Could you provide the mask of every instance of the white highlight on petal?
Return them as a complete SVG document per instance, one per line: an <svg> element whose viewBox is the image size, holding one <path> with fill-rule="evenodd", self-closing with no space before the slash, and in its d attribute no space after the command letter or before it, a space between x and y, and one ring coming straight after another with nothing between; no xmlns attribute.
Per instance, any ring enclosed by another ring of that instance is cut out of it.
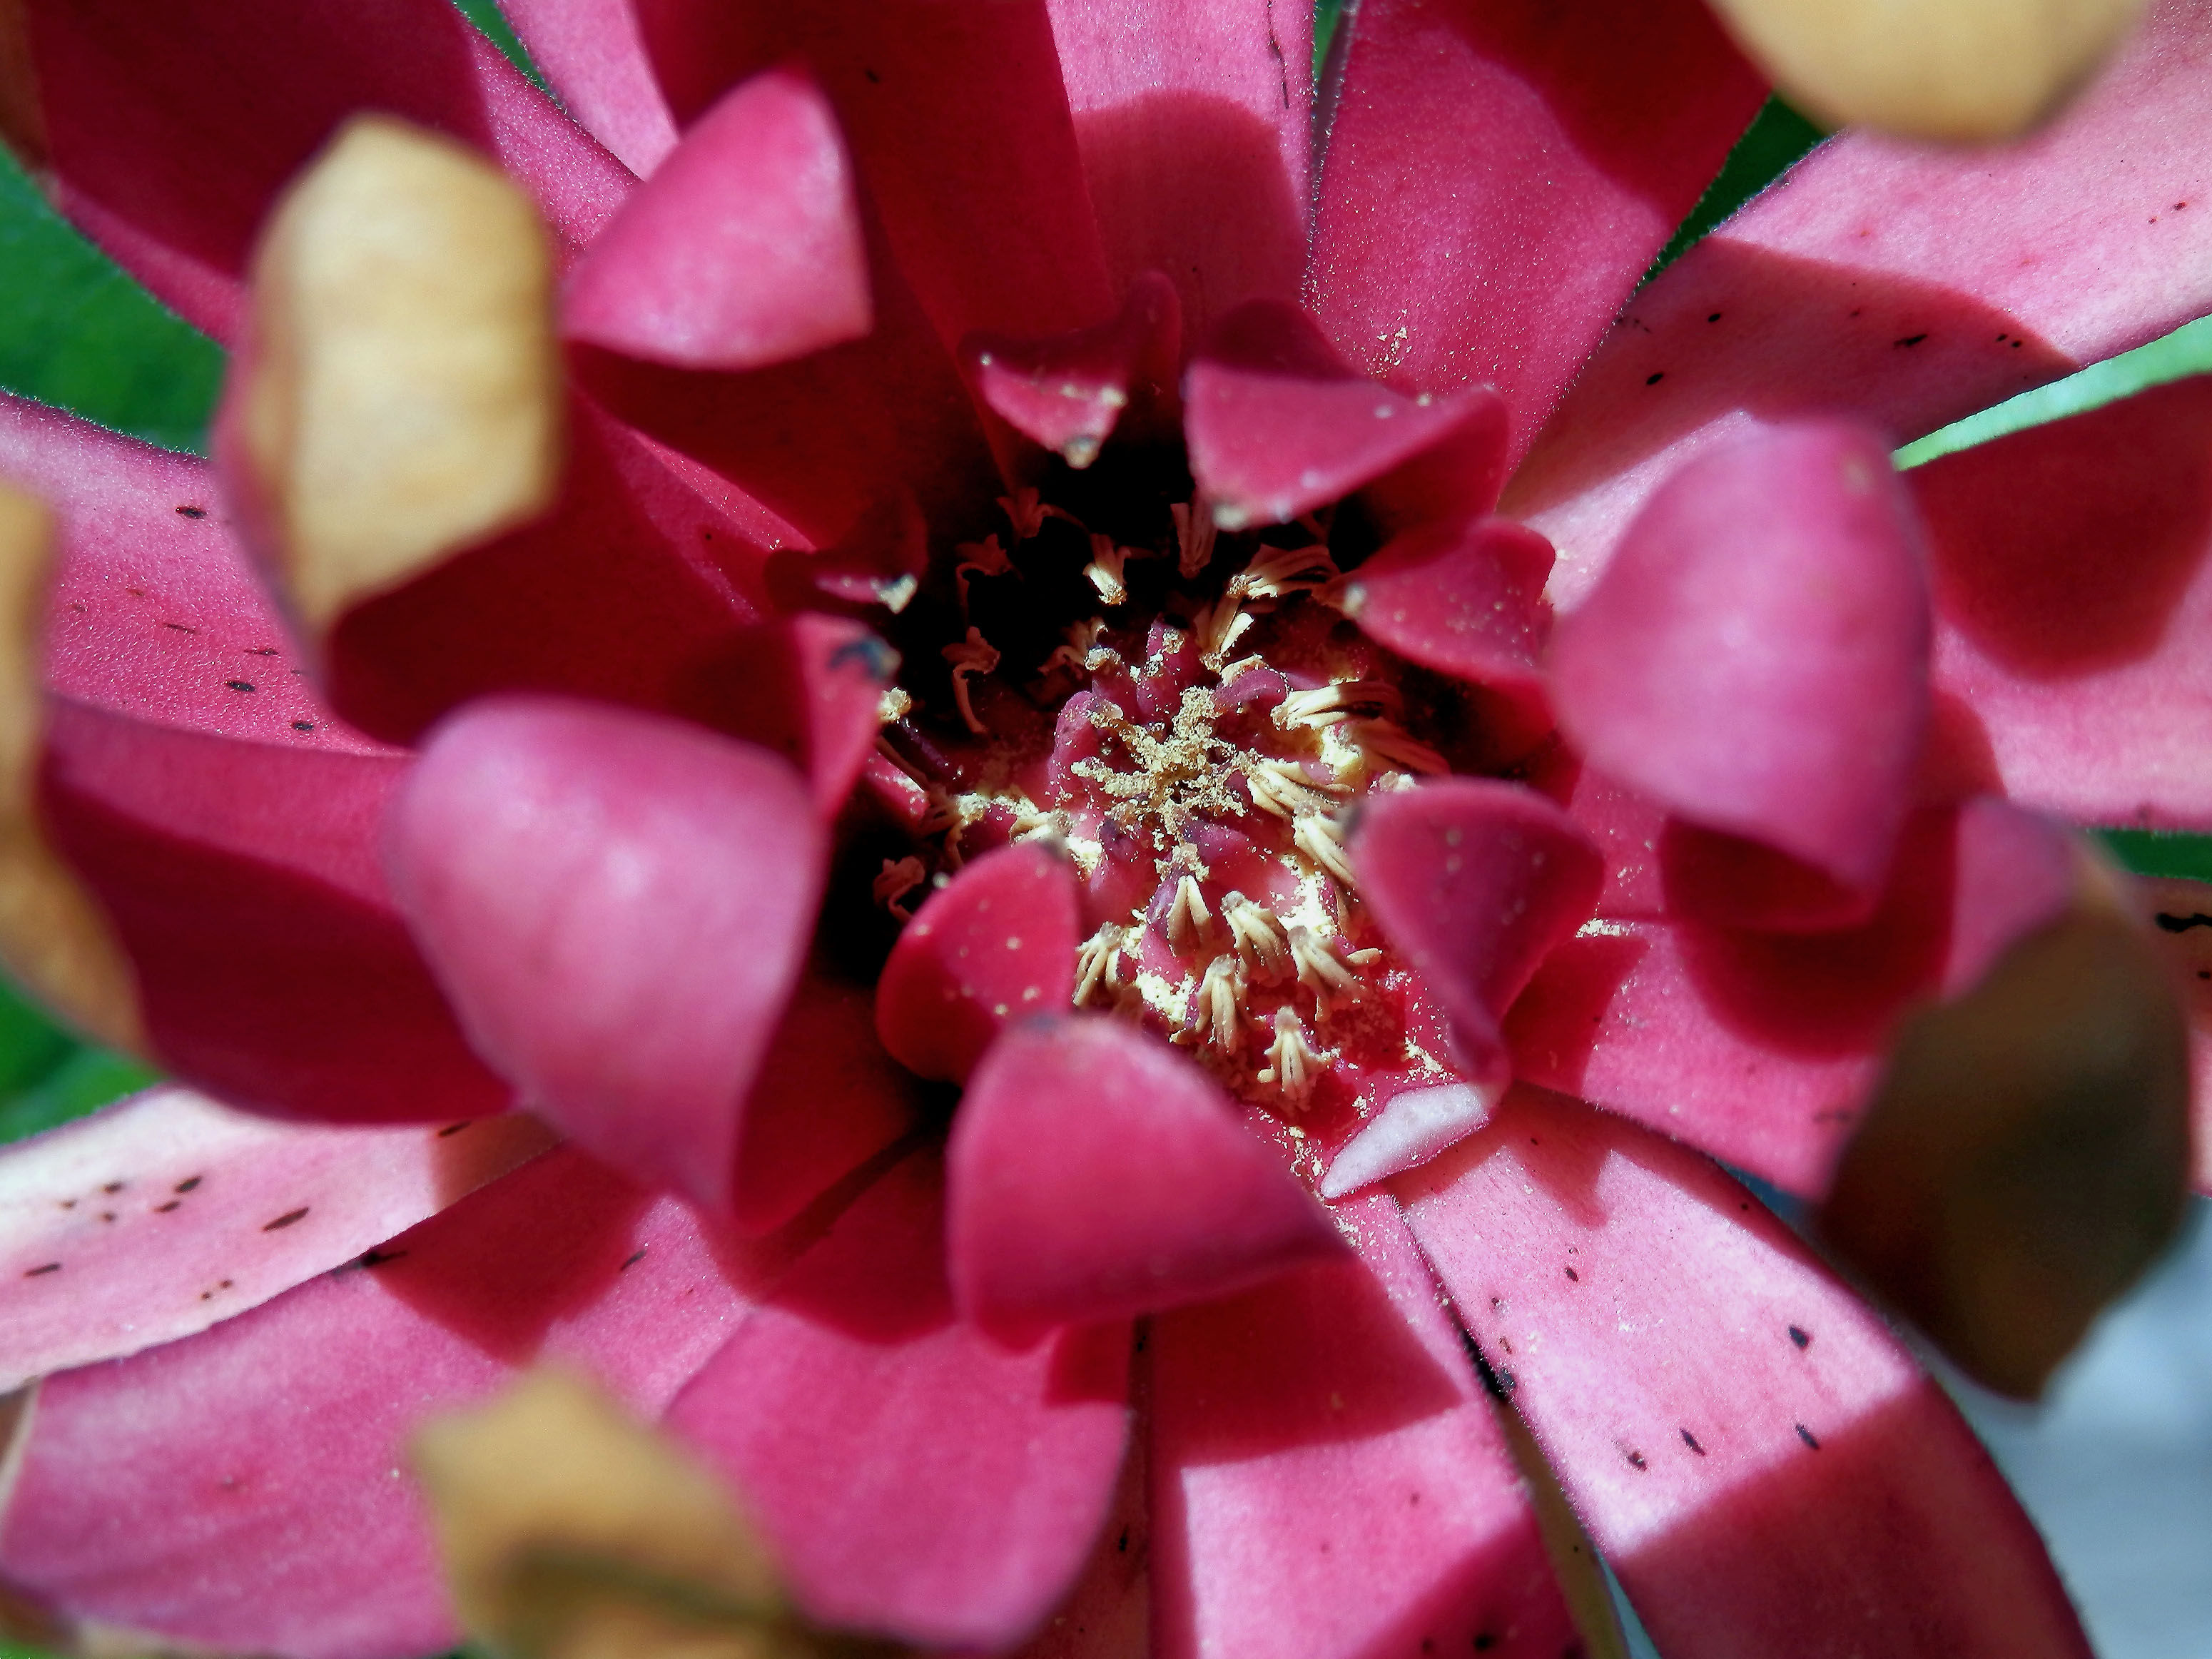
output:
<svg viewBox="0 0 2212 1659"><path fill-rule="evenodd" d="M1340 1150L1318 1189L1324 1199L1337 1200L1380 1180L1427 1162L1488 1121L1497 1095L1457 1080L1401 1091Z"/></svg>

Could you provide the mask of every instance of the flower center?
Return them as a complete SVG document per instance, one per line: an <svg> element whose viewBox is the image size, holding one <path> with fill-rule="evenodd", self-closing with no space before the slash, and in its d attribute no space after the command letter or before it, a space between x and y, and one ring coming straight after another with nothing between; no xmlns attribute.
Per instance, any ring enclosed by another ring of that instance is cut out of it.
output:
<svg viewBox="0 0 2212 1659"><path fill-rule="evenodd" d="M1345 834L1361 797L1449 769L1445 757L1416 732L1455 692L1365 639L1329 602L1340 571L1320 520L1249 534L1218 534L1200 501L1164 501L1150 530L1097 532L1074 513L1026 490L1001 501L1010 534L959 548L952 599L932 638L919 617L900 633L908 670L888 700L879 752L920 793L919 846L883 866L875 896L901 916L921 890L991 847L1044 836L1065 845L1080 874L1087 938L1079 949L1074 1003L1116 1011L1182 1045L1244 1101L1303 1118L1320 1104L1352 1111L1380 1085L1442 1074L1440 1030L1359 905Z"/></svg>

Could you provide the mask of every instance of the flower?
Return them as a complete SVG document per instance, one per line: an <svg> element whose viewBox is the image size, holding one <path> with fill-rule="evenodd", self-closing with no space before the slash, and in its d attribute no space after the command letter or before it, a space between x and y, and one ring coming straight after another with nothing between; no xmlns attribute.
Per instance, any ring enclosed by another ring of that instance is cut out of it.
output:
<svg viewBox="0 0 2212 1659"><path fill-rule="evenodd" d="M2008 1376L2050 1362L1989 1333L1986 1239L2071 1176L2068 1087L1997 1134L2000 1170L1882 1208L1899 1172L1975 1164L1893 1128L1961 1054L2094 988L2134 1025L2118 1099L2146 1152L2112 1207L2158 1222L2179 1139L2172 1030L2069 844L2012 800L2092 821L2204 822L2196 770L2137 723L2195 695L2165 623L2196 603L2197 387L2185 386L1893 481L1885 446L2202 311L2188 199L2202 29L2172 7L2076 114L2020 153L1966 159L1844 137L1651 285L1576 374L1763 92L1694 7L1363 9L1335 81L1315 191L1300 32L1261 9L836 6L777 19L668 5L599 21L518 5L523 33L602 150L436 6L35 8L36 100L12 116L72 214L237 353L216 483L206 469L13 406L0 457L61 514L39 816L12 818L40 894L89 892L47 977L225 1100L348 1128L256 1127L168 1091L19 1152L15 1382L50 1372L17 1423L0 1573L26 1621L333 1658L431 1650L455 1632L399 1447L416 1425L550 1357L578 1366L735 1484L801 1607L817 1620L934 1645L1274 1652L1569 1651L1589 1552L1542 1517L1543 1464L1669 1649L2081 1651L2040 1546L1958 1418L1880 1319L1689 1139L1818 1197L1870 1270L1966 1355ZM2062 1337L2154 1243L2069 1200L2088 1246L2027 1276ZM2160 576L2139 603L2085 592L2071 562L2118 468ZM558 272L571 369L567 470L552 477L541 293ZM480 164L424 127L493 153L538 204L551 254ZM356 108L406 117L349 127L253 244L281 185ZM274 569L307 635L298 653L240 550ZM2056 1039L2043 1070L2071 1086L2104 1057ZM1784 582L1715 523L1767 525ZM537 1155L516 1095L574 1143ZM2130 143L2130 185L2083 193Z"/></svg>

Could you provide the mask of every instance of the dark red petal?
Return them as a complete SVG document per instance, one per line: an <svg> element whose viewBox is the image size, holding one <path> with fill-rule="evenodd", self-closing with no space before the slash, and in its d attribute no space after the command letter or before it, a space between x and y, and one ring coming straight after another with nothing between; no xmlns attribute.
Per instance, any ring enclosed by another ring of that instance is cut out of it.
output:
<svg viewBox="0 0 2212 1659"><path fill-rule="evenodd" d="M408 1439L427 1417L484 1400L538 1359L582 1369L640 1414L653 1418L746 1315L771 1256L748 1258L678 1201L642 1193L570 1149L560 1149L331 1273L201 1334L136 1357L46 1378L0 1537L0 1574L13 1589L64 1613L221 1651L295 1654L305 1659L377 1659L443 1650L459 1638L416 1488L399 1476ZM215 1304L233 1289L216 1279L204 1288Z"/></svg>
<svg viewBox="0 0 2212 1659"><path fill-rule="evenodd" d="M880 217L898 266L948 346L978 328L1042 337L1102 322L1114 309L1042 0L1000 0L988 6L915 7L897 0L817 0L805 6L732 8L715 0L644 0L638 10L656 70L679 122L691 122L729 86L788 58L804 60L831 98L866 192Z"/></svg>
<svg viewBox="0 0 2212 1659"><path fill-rule="evenodd" d="M768 70L735 88L692 125L646 185L633 193L568 276L561 316L565 334L638 357L695 368L739 370L763 367L866 334L872 324L863 236L845 153L830 105L803 71L787 68Z"/></svg>
<svg viewBox="0 0 2212 1659"><path fill-rule="evenodd" d="M1365 0L1349 29L1328 137L1310 280L1316 313L1341 350L1363 369L1403 390L1441 394L1478 383L1499 387L1510 411L1513 453L1517 458L1680 219L1687 214L1757 109L1765 88L1695 0L1610 0L1561 9L1545 0Z"/></svg>
<svg viewBox="0 0 2212 1659"><path fill-rule="evenodd" d="M558 502L545 519L460 554L391 593L369 598L343 616L325 646L331 696L340 710L382 738L411 744L438 718L471 698L501 690L553 690L659 709L685 702L697 678L726 656L762 612L763 547L774 534L760 508L741 499L715 498L687 464L668 455L580 398L571 400L568 455Z"/></svg>
<svg viewBox="0 0 2212 1659"><path fill-rule="evenodd" d="M562 245L570 249L591 240L633 184L628 172L569 121L446 0L366 0L338 6L304 6L288 0L183 0L155 5L129 0L31 0L27 20L54 193L61 209L173 308L225 343L235 341L244 311L243 270L255 234L274 196L353 111L376 108L447 133L493 155L534 194Z"/></svg>
<svg viewBox="0 0 2212 1659"><path fill-rule="evenodd" d="M2212 603L2212 378L2198 377L1947 456L1905 475L1930 526L1937 619L1936 689L1964 706L2009 796L2080 821L2212 830L2212 728L2202 716L2212 696L2212 663L2203 648Z"/></svg>
<svg viewBox="0 0 2212 1659"><path fill-rule="evenodd" d="M1501 782L1451 778L1370 799L1359 815L1350 851L1360 892L1395 948L1404 955L1446 1008L1466 1077L1480 1085L1500 1084L1507 1072L1498 1024L1544 957L1589 916L1604 877L1596 851L1563 811L1530 789Z"/></svg>
<svg viewBox="0 0 2212 1659"><path fill-rule="evenodd" d="M885 1047L902 1065L923 1077L964 1083L988 1047L1008 1024L1066 1009L1073 997L1079 928L1075 878L1064 854L1031 842L998 849L965 866L947 886L932 894L899 937L878 983L875 1024Z"/></svg>
<svg viewBox="0 0 2212 1659"><path fill-rule="evenodd" d="M1073 1581L1107 1513L1127 1440L1127 1326L1067 1333L1025 1353L1008 1353L956 1318L943 1273L943 1173L927 1152L896 1166L847 1211L763 1308L708 1364L670 1411L670 1425L729 1477L763 1530L802 1608L823 1621L933 1645L1011 1646L1039 1626Z"/></svg>
<svg viewBox="0 0 2212 1659"><path fill-rule="evenodd" d="M1870 920L1853 928L1815 934L1760 933L1655 919L1609 921L1564 945L1547 959L1506 1024L1518 1077L1580 1095L1698 1146L1794 1193L1823 1193L1901 1017L1919 1000L1956 994L1975 981L2006 945L2060 914L2074 896L2075 856L2062 831L1995 800L1978 800L1962 809L1928 808L1909 823L1887 888Z"/></svg>
<svg viewBox="0 0 2212 1659"><path fill-rule="evenodd" d="M1861 893L1879 887L1906 809L1927 714L1928 603L1917 526L1879 438L1846 424L1799 422L1699 458L1650 500L1583 608L1561 620L1552 646L1553 695L1564 727L1593 763L1702 824L1769 843Z"/></svg>
<svg viewBox="0 0 2212 1659"><path fill-rule="evenodd" d="M1081 0L1048 0L1055 45L1109 270L1118 286L1154 269L1174 280L1190 336L1201 335L1212 319L1250 297L1298 298L1305 259L1310 180L1311 12L1262 0L1124 0L1103 7Z"/></svg>
<svg viewBox="0 0 2212 1659"><path fill-rule="evenodd" d="M471 1054L395 906L377 856L380 820L405 766L399 757L239 741L155 725L58 699L52 707L40 799L53 842L106 908L136 969L153 1046L167 1066L236 1103L278 1115L348 1122L453 1121L504 1110L511 1093Z"/></svg>
<svg viewBox="0 0 2212 1659"><path fill-rule="evenodd" d="M1025 1345L1055 1327L1126 1316L1237 1291L1312 1257L1341 1252L1338 1233L1272 1150L1245 1130L1231 1100L1194 1065L1146 1034L1104 1017L1073 1016L1024 1023L1005 1034L985 1057L962 1101L948 1152L948 1255L955 1297L963 1315L1005 1342Z"/></svg>
<svg viewBox="0 0 2212 1659"><path fill-rule="evenodd" d="M1550 614L1542 592L1554 556L1543 538L1508 520L1484 519L1468 522L1446 520L1416 527L1396 538L1359 566L1342 587L1338 603L1365 634L1411 661L1472 684L1532 689L1541 681L1537 662L1549 629Z"/></svg>
<svg viewBox="0 0 2212 1659"><path fill-rule="evenodd" d="M1287 301L1255 301L1224 317L1200 349L1185 379L1185 430L1193 475L1224 528L1284 521L1372 483L1394 526L1427 517L1486 512L1504 480L1505 423L1503 404L1487 388L1471 388L1437 399L1407 397L1346 368L1304 312Z"/></svg>
<svg viewBox="0 0 2212 1659"><path fill-rule="evenodd" d="M799 970L823 879L825 831L798 777L765 751L668 720L578 703L513 697L475 705L435 732L390 815L386 848L401 904L477 1048L543 1115L582 1144L644 1178L718 1206L726 1204L742 1106Z"/></svg>
<svg viewBox="0 0 2212 1659"><path fill-rule="evenodd" d="M676 125L645 53L638 21L629 0L501 0L500 9L535 64L570 114L640 178L648 175L678 141Z"/></svg>
<svg viewBox="0 0 2212 1659"><path fill-rule="evenodd" d="M1120 316L1097 326L1036 341L990 332L971 335L960 348L963 368L983 403L1018 431L1079 468L1089 465L1132 403L1139 404L1138 431L1173 415L1182 338L1176 288L1158 271L1146 270L1131 281Z"/></svg>
<svg viewBox="0 0 2212 1659"><path fill-rule="evenodd" d="M2088 1649L2033 1528L1966 1424L1889 1331L1752 1196L1698 1155L1577 1103L1521 1093L1479 1135L1400 1185L1414 1233L1662 1651L1680 1656L1875 1653L1899 1659L2087 1659Z"/></svg>
<svg viewBox="0 0 2212 1659"><path fill-rule="evenodd" d="M546 1149L554 1137L522 1115L441 1127L343 1130L280 1125L232 1110L191 1090L164 1085L5 1150L0 1166L0 1389L18 1388L42 1374L125 1355L192 1334L349 1261ZM220 1280L228 1286L219 1304L200 1293Z"/></svg>
<svg viewBox="0 0 2212 1659"><path fill-rule="evenodd" d="M1363 1260L1306 1267L1235 1299L1180 1310L1153 1321L1153 1593L1158 1659L1269 1659L1288 1654L1335 1659L1382 1654L1481 1652L1543 1659L1580 1650L1511 1456L1395 1204L1378 1196L1347 1206Z"/></svg>
<svg viewBox="0 0 2212 1659"><path fill-rule="evenodd" d="M2211 165L2212 31L2193 4L2160 3L2099 84L2034 139L2011 146L1947 148L1847 133L1832 141L1638 294L1514 482L1507 510L1533 520L1560 550L1552 592L1564 609L1577 604L1641 501L1701 448L1766 422L1825 410L1856 416L1900 443L2160 335L2212 309L2212 225L2200 187ZM2115 156L2128 157L2126 186L2113 188Z"/></svg>

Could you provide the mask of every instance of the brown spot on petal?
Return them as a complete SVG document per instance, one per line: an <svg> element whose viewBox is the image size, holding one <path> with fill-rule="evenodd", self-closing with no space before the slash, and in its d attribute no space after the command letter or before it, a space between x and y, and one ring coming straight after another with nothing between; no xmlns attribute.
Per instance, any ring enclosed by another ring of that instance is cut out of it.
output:
<svg viewBox="0 0 2212 1659"><path fill-rule="evenodd" d="M264 1224L261 1231L267 1232L277 1231L289 1227L306 1217L309 1212L308 1207L304 1206L287 1212Z"/></svg>

